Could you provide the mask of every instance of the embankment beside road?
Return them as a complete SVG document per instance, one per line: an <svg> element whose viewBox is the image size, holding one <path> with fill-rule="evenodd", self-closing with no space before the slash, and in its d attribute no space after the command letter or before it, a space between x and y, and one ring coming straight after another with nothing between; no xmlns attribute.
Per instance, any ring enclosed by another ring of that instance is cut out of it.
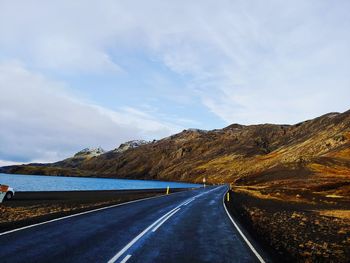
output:
<svg viewBox="0 0 350 263"><path fill-rule="evenodd" d="M148 189L146 190L125 190L103 191L72 191L38 192L17 192L15 196L12 200L0 204L0 232L1 232L53 219L93 209L144 198L163 195L166 193L166 189ZM170 189L170 193L189 190L190 189Z"/></svg>
<svg viewBox="0 0 350 263"><path fill-rule="evenodd" d="M280 200L276 197L259 192L259 196L255 191L251 193L237 191L230 191L230 202L226 202L227 208L233 216L265 250L270 252L278 259L277 262L349 262L350 254L350 205L348 200L326 200L321 199L316 201L316 194L308 199L295 201Z"/></svg>

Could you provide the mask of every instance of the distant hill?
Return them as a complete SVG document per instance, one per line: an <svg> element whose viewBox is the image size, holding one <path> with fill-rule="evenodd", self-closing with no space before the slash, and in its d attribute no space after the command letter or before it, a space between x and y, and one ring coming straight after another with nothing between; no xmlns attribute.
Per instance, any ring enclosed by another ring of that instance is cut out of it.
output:
<svg viewBox="0 0 350 263"><path fill-rule="evenodd" d="M210 183L222 183L227 182L239 185L260 185L275 184L280 186L289 185L319 189L331 189L342 192L350 191L350 111L343 113L330 113L317 118L299 123L295 125L281 125L265 124L244 126L246 125L233 124L225 128L209 131L190 129L163 139L151 142L139 141L133 141L123 144L117 149L107 152L101 149L93 151L86 149L72 157L59 162L48 164L36 164L2 167L0 171L7 173L58 175L91 176L119 178L150 179L196 182L201 182L204 176Z"/></svg>

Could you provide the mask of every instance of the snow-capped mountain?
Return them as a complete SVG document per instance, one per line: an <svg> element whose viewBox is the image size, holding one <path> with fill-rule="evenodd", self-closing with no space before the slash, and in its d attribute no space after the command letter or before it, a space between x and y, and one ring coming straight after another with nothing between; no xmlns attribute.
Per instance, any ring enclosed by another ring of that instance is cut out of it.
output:
<svg viewBox="0 0 350 263"><path fill-rule="evenodd" d="M92 157L101 155L101 154L105 153L105 150L100 147L96 147L98 148L86 148L80 151L73 156L76 157Z"/></svg>
<svg viewBox="0 0 350 263"><path fill-rule="evenodd" d="M127 151L125 150L136 148L142 145L144 145L150 143L150 142L143 140L134 140L130 141L120 144L120 146L114 150L112 151L115 152L121 153Z"/></svg>

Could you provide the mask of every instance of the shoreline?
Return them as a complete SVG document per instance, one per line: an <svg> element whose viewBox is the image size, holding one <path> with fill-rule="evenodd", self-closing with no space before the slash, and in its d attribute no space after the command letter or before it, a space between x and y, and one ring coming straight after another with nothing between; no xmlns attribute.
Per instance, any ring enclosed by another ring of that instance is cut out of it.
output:
<svg viewBox="0 0 350 263"><path fill-rule="evenodd" d="M63 175L57 174L53 175L41 174L31 174L17 173L13 172L11 173L4 171L1 170L4 167L0 167L0 172L0 174L13 175L33 176L52 177L60 177L73 178L102 179L108 179L125 180L146 181L162 182L169 183L190 184L199 185L199 186L203 184L199 183L195 183L187 181L172 181L164 179L163 180L153 179L147 179L139 178L141 179L122 177L111 177L110 175L106 176L102 175L101 176L91 175L92 176L84 175ZM97 191L95 190L90 190L93 191Z"/></svg>

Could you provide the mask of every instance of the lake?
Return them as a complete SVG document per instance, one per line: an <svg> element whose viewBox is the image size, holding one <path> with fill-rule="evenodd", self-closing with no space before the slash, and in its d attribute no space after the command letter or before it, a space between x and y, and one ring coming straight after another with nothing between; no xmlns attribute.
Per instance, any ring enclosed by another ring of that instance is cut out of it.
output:
<svg viewBox="0 0 350 263"><path fill-rule="evenodd" d="M76 177L50 176L27 175L9 174L4 174L0 173L0 184L4 184L13 187L15 191L63 191L86 190L111 190L134 189L152 189L165 188L168 186L171 188L188 188L199 187L202 185L196 184L169 182L160 181L142 180L112 179L98 178Z"/></svg>

